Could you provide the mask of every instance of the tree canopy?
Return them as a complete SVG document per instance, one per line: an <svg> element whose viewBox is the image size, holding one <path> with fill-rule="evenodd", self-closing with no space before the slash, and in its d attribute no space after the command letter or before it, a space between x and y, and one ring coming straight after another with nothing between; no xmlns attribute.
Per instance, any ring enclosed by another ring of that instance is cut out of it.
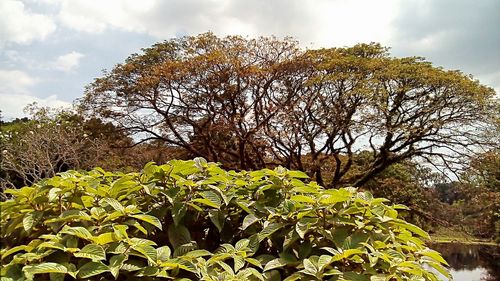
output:
<svg viewBox="0 0 500 281"><path fill-rule="evenodd" d="M435 66L419 57L397 58L391 57L387 49L378 44L359 44L352 47L308 50L302 49L297 42L289 38L281 39L266 37L251 39L235 36L221 38L209 33L161 42L143 50L143 54L134 54L88 86L80 105L87 112L114 122L117 127L127 130L138 142L158 140L183 149L192 157L201 156L209 160L222 163L224 167L240 170L279 166L306 171L315 180L330 187L348 183L361 186L392 164L411 158L419 157L437 166L454 169L458 163L456 156L474 151L474 146L491 144L485 134L498 106L494 90L482 85L471 77L458 71L448 71ZM364 167L353 169L356 156L360 150L368 151L371 159Z"/></svg>

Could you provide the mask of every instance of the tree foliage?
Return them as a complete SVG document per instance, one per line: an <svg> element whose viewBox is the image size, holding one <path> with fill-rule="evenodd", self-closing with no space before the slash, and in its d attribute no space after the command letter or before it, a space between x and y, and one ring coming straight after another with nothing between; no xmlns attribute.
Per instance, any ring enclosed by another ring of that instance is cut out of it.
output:
<svg viewBox="0 0 500 281"><path fill-rule="evenodd" d="M455 168L457 154L470 153L474 146L488 144L482 133L489 124L495 108L494 91L458 71L445 71L418 57L394 58L380 44L359 44L353 47L310 50L302 50L294 40L270 38L248 39L237 36L219 38L209 33L197 36L175 39L156 44L143 50L143 54L135 54L89 85L80 105L93 114L106 118L143 140L157 139L182 148L193 156L201 156L233 169L255 169L279 165L304 171L320 183L331 186L347 183L346 176L352 167L354 153L363 147L369 148L373 161L352 178L355 185L362 185L392 164L415 157L419 157L441 167ZM322 167L328 162L335 163L330 171Z"/></svg>
<svg viewBox="0 0 500 281"><path fill-rule="evenodd" d="M386 199L374 198L369 192L359 192L354 188L326 189L314 182L304 183L305 173L280 167L249 172L226 171L214 164L199 158L191 161L173 160L161 167L149 162L140 173L111 173L98 168L88 172L69 171L20 189L6 190L12 198L1 203L1 280L62 280L66 278L81 280L128 280L132 278L184 280L439 280L431 267L449 277L445 267L446 263L438 253L427 248L421 239L429 237L424 231L400 218L398 211L406 207L399 205L389 206Z"/></svg>

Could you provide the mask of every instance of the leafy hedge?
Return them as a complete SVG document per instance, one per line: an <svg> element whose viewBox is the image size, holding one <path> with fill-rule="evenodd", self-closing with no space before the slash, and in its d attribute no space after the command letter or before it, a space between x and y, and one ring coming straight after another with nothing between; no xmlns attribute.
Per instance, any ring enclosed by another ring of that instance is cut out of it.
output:
<svg viewBox="0 0 500 281"><path fill-rule="evenodd" d="M353 188L327 190L313 182L304 183L305 173L280 168L245 172L226 171L199 158L191 161L174 160L164 165L147 164L141 173L111 173L98 168L88 172L69 171L20 190L6 190L12 198L1 203L1 280L127 280L140 278L146 280L168 279L175 280L426 280L439 280L429 267L449 276L440 254L426 247L421 239L428 236L421 229L398 218L398 209L405 209L402 205L389 206L386 199L374 198L369 192L358 192Z"/></svg>

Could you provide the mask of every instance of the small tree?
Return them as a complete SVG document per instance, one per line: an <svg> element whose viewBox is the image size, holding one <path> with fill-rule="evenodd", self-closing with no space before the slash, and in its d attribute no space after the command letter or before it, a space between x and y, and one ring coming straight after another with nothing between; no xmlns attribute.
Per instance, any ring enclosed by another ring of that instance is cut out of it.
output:
<svg viewBox="0 0 500 281"><path fill-rule="evenodd" d="M20 187L24 185L30 185L44 178L51 177L60 172L72 169L88 169L98 165L113 167L111 161L118 161L112 145L131 145L130 139L117 131L113 125L103 123L96 119L85 120L71 111L42 108L32 105L27 108L32 118L4 124L1 131L0 139L2 154L0 165L3 175L2 185Z"/></svg>

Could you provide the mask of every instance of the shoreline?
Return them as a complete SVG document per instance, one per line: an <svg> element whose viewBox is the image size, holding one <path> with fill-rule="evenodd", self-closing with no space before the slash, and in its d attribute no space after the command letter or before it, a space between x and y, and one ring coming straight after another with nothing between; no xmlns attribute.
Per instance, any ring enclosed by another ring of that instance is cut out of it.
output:
<svg viewBox="0 0 500 281"><path fill-rule="evenodd" d="M457 244L472 245L489 246L493 246L500 247L500 244L490 240L484 240L478 239L470 240L462 238L452 237L432 237L431 235L431 239L425 241L428 243L447 244Z"/></svg>

